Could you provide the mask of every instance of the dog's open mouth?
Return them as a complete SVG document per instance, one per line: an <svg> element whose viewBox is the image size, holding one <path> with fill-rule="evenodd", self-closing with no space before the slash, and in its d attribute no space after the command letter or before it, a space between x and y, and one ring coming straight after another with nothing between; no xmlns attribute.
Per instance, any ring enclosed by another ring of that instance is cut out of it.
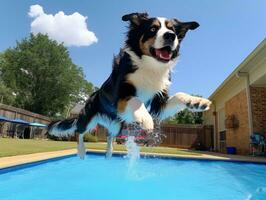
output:
<svg viewBox="0 0 266 200"><path fill-rule="evenodd" d="M150 51L151 51L152 56L161 61L166 62L170 61L172 57L173 53L173 52L170 46L165 46L165 47L158 49L151 47Z"/></svg>

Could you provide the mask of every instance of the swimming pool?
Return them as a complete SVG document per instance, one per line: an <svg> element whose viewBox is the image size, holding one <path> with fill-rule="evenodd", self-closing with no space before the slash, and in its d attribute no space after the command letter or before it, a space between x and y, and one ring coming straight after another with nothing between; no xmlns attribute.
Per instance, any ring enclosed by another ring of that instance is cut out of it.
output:
<svg viewBox="0 0 266 200"><path fill-rule="evenodd" d="M45 162L41 164L17 170L0 170L0 200L107 200L140 200L144 199L149 200L208 200L266 200L266 165L232 162L187 160L152 158L142 158L132 165L128 160L122 157L114 157L108 161L101 155L93 155L89 154L84 161L80 160L75 156L49 162Z"/></svg>

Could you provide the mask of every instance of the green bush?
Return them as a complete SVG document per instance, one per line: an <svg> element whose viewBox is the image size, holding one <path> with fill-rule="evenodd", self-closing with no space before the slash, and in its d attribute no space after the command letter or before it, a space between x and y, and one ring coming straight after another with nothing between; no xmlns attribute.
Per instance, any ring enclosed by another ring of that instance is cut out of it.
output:
<svg viewBox="0 0 266 200"><path fill-rule="evenodd" d="M98 142L98 140L97 136L94 136L88 133L84 135L84 142Z"/></svg>

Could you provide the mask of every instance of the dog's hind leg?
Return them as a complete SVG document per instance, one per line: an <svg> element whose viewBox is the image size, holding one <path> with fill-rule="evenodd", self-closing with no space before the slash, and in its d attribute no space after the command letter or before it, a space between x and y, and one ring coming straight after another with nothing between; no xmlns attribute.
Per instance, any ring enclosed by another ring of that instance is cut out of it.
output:
<svg viewBox="0 0 266 200"><path fill-rule="evenodd" d="M116 136L121 130L122 125L120 121L112 120L105 116L101 116L101 118L99 120L99 124L100 124L105 127L108 131L107 142L107 147L106 158L110 158L112 157L113 145L113 140Z"/></svg>
<svg viewBox="0 0 266 200"><path fill-rule="evenodd" d="M86 153L86 149L84 143L84 134L81 134L77 133L77 141L78 145L77 150L78 148L78 154L80 158L80 159L84 160Z"/></svg>
<svg viewBox="0 0 266 200"><path fill-rule="evenodd" d="M81 159L83 159L85 158L86 150L84 143L84 135L86 132L90 132L93 128L95 128L98 122L98 119L96 115L92 116L94 117L89 117L85 114L80 114L77 123L77 128L76 132L78 145L77 147L78 151L78 154Z"/></svg>

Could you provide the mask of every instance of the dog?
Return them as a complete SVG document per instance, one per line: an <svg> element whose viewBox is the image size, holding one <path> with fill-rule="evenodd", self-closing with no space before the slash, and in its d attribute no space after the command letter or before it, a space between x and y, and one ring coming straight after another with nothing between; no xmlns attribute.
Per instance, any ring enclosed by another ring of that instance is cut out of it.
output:
<svg viewBox="0 0 266 200"><path fill-rule="evenodd" d="M84 133L89 132L99 124L108 129L107 144L107 151L106 156L111 157L113 148L112 143L113 139L121 130L124 122L129 123L137 123L145 130L152 131L154 127L153 118L163 120L187 108L191 111L198 112L209 110L211 103L208 99L193 96L181 92L169 97L168 90L171 83L171 71L176 64L179 53L180 45L188 31L194 30L200 26L197 22L182 22L176 19L168 19L160 17L151 17L146 13L132 13L123 16L122 20L129 23L129 25L124 48L120 50L119 56L114 57L112 71L109 77L98 90L93 93L87 101L84 107L77 118L67 119L60 121L52 122L48 127L49 134L57 136L62 136L78 134L78 154L83 160L85 153L85 149L83 141Z"/></svg>

